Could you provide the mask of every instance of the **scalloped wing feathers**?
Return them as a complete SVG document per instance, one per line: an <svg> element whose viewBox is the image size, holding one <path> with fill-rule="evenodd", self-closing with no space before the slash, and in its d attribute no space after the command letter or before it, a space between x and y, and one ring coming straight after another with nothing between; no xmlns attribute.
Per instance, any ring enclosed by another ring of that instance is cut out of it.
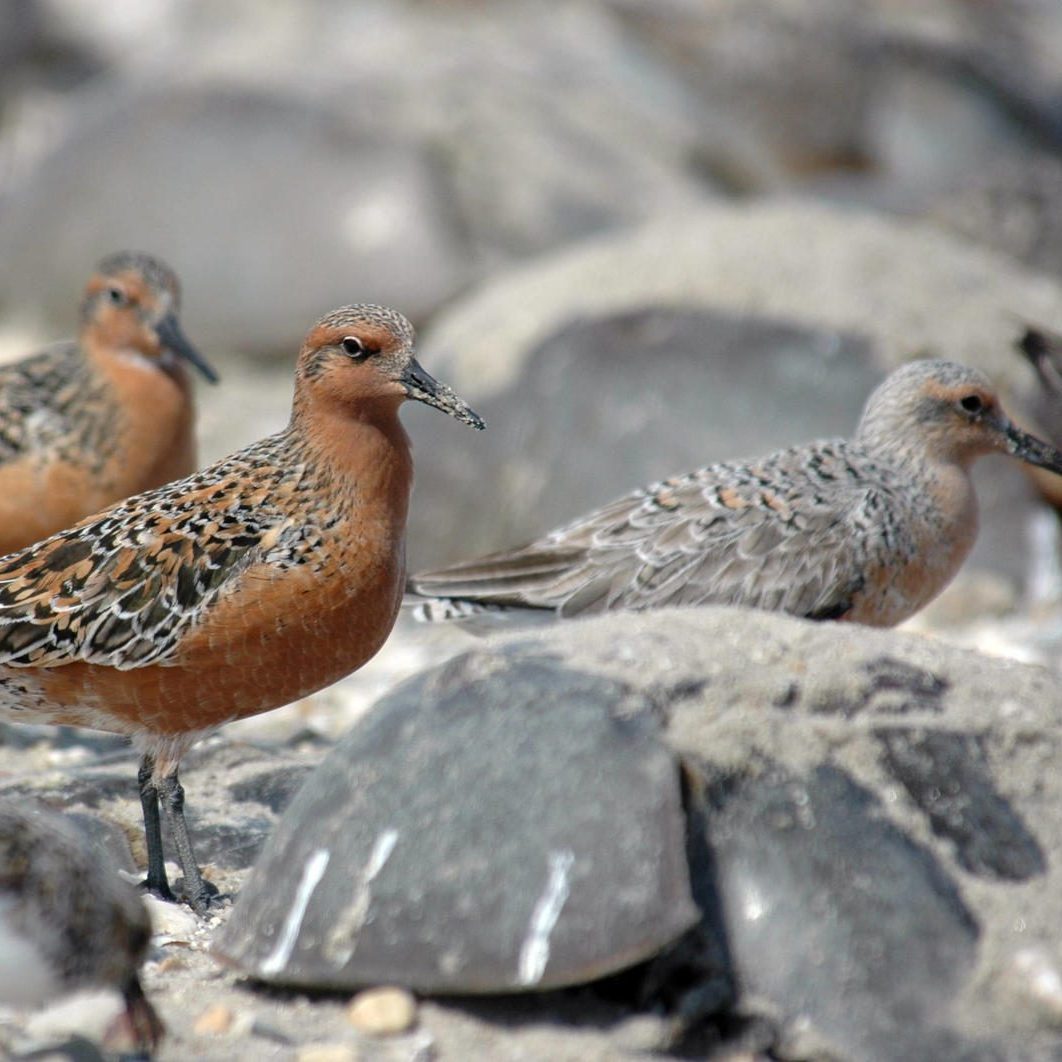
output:
<svg viewBox="0 0 1062 1062"><path fill-rule="evenodd" d="M505 606L553 609L565 617L620 609L641 610L666 606L714 603L743 604L817 618L842 616L863 584L866 557L853 530L871 506L878 508L877 488L854 475L841 440L779 452L755 466L719 464L665 480L633 493L520 549L414 577L410 584L417 593ZM847 479L851 485L839 498L836 486Z"/></svg>
<svg viewBox="0 0 1062 1062"><path fill-rule="evenodd" d="M274 451L285 444L284 435L269 438L206 471L137 496L21 552L0 559L0 664L18 667L51 667L79 661L125 669L177 662L180 639L218 596L237 587L243 572L260 560L283 568L313 546L313 527L293 525L283 497L300 488L298 466L279 479Z"/></svg>

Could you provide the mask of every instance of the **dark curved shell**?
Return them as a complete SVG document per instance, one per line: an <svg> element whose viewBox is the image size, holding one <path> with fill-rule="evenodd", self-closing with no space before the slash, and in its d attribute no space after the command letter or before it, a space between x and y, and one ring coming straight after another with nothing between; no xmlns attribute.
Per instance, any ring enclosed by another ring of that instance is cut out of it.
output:
<svg viewBox="0 0 1062 1062"><path fill-rule="evenodd" d="M699 920L690 892L677 762L657 739L658 725L649 702L613 680L560 668L546 660L518 660L476 651L411 680L380 702L343 740L297 794L263 853L215 947L216 954L261 980L298 986L345 989L372 983L398 983L420 991L489 993L551 988L595 979L654 955Z"/></svg>

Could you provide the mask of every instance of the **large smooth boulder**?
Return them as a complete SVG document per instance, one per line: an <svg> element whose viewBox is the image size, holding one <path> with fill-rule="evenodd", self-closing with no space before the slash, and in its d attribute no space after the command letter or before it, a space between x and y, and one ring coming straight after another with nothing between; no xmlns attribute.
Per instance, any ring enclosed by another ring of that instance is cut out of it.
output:
<svg viewBox="0 0 1062 1062"><path fill-rule="evenodd" d="M664 947L675 925L641 954L663 953L645 977L673 1005L722 1029L760 1026L778 1057L1032 1059L1056 1041L1062 1003L1058 926L1062 916L1062 777L1054 767L1062 750L1062 691L1054 672L979 655L908 634L733 609L709 608L607 616L499 638L417 677L377 704L302 787L268 845L216 947L253 976L310 987L339 987L378 979L448 993L530 988L515 975L530 911L543 912L546 877L556 885L551 922L562 984L602 970L587 950L598 935L568 937L574 926L604 927L620 954L621 926L609 921L629 903L646 903L647 833L668 844L674 821L659 800L681 764L686 822L685 867L702 922L672 949ZM681 887L673 900L643 908L639 931L658 926L665 909L685 910ZM656 869L671 890L683 875L663 853ZM565 878L548 854L574 852Z"/></svg>
<svg viewBox="0 0 1062 1062"><path fill-rule="evenodd" d="M214 948L219 955L262 981L312 988L351 989L376 983L399 983L421 991L474 994L538 990L591 980L656 955L698 920L689 892L677 764L659 741L654 702L606 679L554 671L547 661L525 660L500 678L494 657L480 652L411 680L376 705L304 784L286 812Z"/></svg>

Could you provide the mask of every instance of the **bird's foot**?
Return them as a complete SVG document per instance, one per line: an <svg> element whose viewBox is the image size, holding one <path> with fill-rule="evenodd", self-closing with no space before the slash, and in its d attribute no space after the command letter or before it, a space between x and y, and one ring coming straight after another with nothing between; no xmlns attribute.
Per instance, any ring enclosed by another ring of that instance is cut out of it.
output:
<svg viewBox="0 0 1062 1062"><path fill-rule="evenodd" d="M166 881L160 883L151 881L150 876L138 883L138 889L142 892L152 895L165 902L175 903L179 902L177 898Z"/></svg>
<svg viewBox="0 0 1062 1062"><path fill-rule="evenodd" d="M190 883L185 877L178 882L178 888L184 900L198 916L204 917L220 897L220 891L217 886L200 876L197 882Z"/></svg>

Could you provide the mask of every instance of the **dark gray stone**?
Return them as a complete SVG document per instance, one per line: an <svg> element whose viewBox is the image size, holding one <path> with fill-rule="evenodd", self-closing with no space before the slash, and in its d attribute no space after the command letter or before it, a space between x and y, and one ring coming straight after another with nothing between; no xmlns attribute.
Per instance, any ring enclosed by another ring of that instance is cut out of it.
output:
<svg viewBox="0 0 1062 1062"><path fill-rule="evenodd" d="M978 735L929 729L880 728L875 732L882 745L884 764L927 817L934 834L954 842L957 861L972 874L1020 882L1046 871L1046 856L1037 840L1010 802L997 790L985 753L984 740Z"/></svg>
<svg viewBox="0 0 1062 1062"><path fill-rule="evenodd" d="M824 695L809 705L809 710L816 713L830 714L837 713L849 719L862 714L887 715L892 714L901 715L921 711L940 712L944 710L944 696L949 687L949 682L932 671L892 657L883 656L862 663L853 670L858 686L854 692L841 688L824 691Z"/></svg>
<svg viewBox="0 0 1062 1062"><path fill-rule="evenodd" d="M978 928L955 886L934 856L883 817L878 798L839 769L822 765L803 778L763 762L743 777L716 777L710 788L706 827L718 878L708 885L719 890L736 976L747 998L765 1000L785 1016L785 1024L801 1026L801 1037L830 1046L840 1057L882 1060L941 1057L932 1050L951 1035L937 1026L948 1002L963 985L977 952ZM694 882L699 900L705 883Z"/></svg>
<svg viewBox="0 0 1062 1062"><path fill-rule="evenodd" d="M493 700L505 704L510 677L524 664L544 667L543 689L570 684L575 676L596 675L647 699L665 741L688 767L684 806L692 825L687 857L695 900L705 919L645 970L644 981L673 1023L702 1018L729 1043L735 1024L764 1023L771 1029L770 1052L778 1058L913 1059L1049 1059L1062 1007L1052 949L1062 912L1058 875L1062 688L1054 672L980 654L907 633L808 621L736 608L704 608L609 616L537 629L494 640ZM697 1056L695 1028L682 1041ZM623 998L642 1006L646 997L630 990ZM898 771L889 763L884 732L895 755ZM641 969L620 979L628 988Z"/></svg>
<svg viewBox="0 0 1062 1062"><path fill-rule="evenodd" d="M1050 5L1008 0L983 5L951 0L931 0L913 9L836 0L799 0L781 5L769 0L715 3L657 3L652 0L627 0L615 6L640 40L700 97L704 137L696 160L746 193L793 182L829 192L833 182L872 195L884 185L897 202L911 192L981 168L1006 151L1015 156L1034 144L1062 144L1062 123L1058 111L1057 65L1046 59L1038 36L1051 37Z"/></svg>
<svg viewBox="0 0 1062 1062"><path fill-rule="evenodd" d="M190 808L187 818L193 840L195 853L201 864L210 864L226 870L242 870L251 867L258 858L275 824L274 818L262 816L227 816L230 821L219 821L214 815L204 816L195 811L197 807L202 807L202 800L197 800ZM163 824L164 845L167 852L176 852L168 828ZM193 789L191 799L200 795Z"/></svg>
<svg viewBox="0 0 1062 1062"><path fill-rule="evenodd" d="M786 322L735 316L707 308L648 306L636 310L595 315L564 323L527 353L519 378L502 393L475 403L491 429L489 447L456 438L438 418L417 417L417 481L431 484L412 511L410 537L413 566L425 566L519 543L646 483L720 459L753 456L773 448L852 431L868 394L881 377L866 342L855 337L799 327ZM475 520L469 520L466 496L456 487L474 477L476 496L490 502L477 505Z"/></svg>
<svg viewBox="0 0 1062 1062"><path fill-rule="evenodd" d="M299 767L286 767L263 771L231 785L228 790L234 800L261 804L277 815L283 812L312 770L308 765Z"/></svg>
<svg viewBox="0 0 1062 1062"><path fill-rule="evenodd" d="M1002 251L1035 268L1062 275L1062 159L1054 155L1007 155L1000 156L988 167L967 173L962 181L937 197L929 207L929 215L944 226L968 238Z"/></svg>
<svg viewBox="0 0 1062 1062"><path fill-rule="evenodd" d="M621 683L552 667L547 658L509 664L489 653L470 653L405 684L374 707L303 786L282 818L214 948L257 979L307 987L349 988L368 983L400 983L421 991L486 993L548 988L592 979L652 956L698 919L690 898L676 760L661 746L652 702Z"/></svg>
<svg viewBox="0 0 1062 1062"><path fill-rule="evenodd" d="M92 844L101 854L106 865L134 873L137 868L130 847L128 837L120 826L108 819L92 814L80 812L70 812L65 815L66 819L87 836Z"/></svg>

